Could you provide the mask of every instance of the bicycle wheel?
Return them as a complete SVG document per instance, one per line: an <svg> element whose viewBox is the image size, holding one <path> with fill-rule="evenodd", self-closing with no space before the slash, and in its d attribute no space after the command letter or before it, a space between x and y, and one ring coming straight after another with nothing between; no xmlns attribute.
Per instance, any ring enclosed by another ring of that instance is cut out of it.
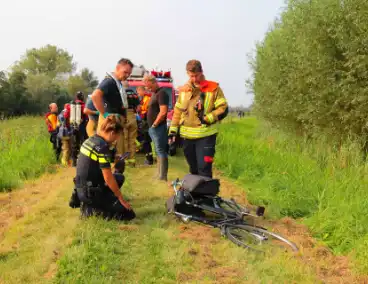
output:
<svg viewBox="0 0 368 284"><path fill-rule="evenodd" d="M298 251L297 247L294 243L279 235L269 231L262 228L257 227L248 225L227 225L224 229L226 235L228 239L239 246L261 252L265 252L271 250L277 249L285 251Z"/></svg>

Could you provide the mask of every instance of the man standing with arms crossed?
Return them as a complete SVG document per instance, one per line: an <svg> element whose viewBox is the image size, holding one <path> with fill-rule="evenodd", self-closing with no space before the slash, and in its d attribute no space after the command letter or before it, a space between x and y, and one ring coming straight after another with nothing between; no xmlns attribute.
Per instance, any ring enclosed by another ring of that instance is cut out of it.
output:
<svg viewBox="0 0 368 284"><path fill-rule="evenodd" d="M169 101L169 97L165 90L159 87L157 83L156 78L152 75L148 75L144 77L144 83L148 90L153 93L149 102L147 113L147 120L149 128L149 134L151 138L154 143L155 149L157 155L158 179L161 180L167 181L168 163L168 157L167 148L168 144L167 125L167 116Z"/></svg>
<svg viewBox="0 0 368 284"><path fill-rule="evenodd" d="M179 88L179 95L176 103L169 133L170 139L174 138L180 126L180 135L184 140L184 153L190 168L190 173L212 178L212 168L215 152L216 138L218 130L215 124L226 116L228 111L228 105L222 90L216 82L206 80L203 73L201 62L197 60L190 60L186 66L186 70L189 77L189 80L183 87Z"/></svg>
<svg viewBox="0 0 368 284"><path fill-rule="evenodd" d="M116 114L119 118L120 124L124 127L126 120L126 111L128 108L128 102L127 98L122 82L126 80L131 75L133 64L129 59L123 58L119 60L113 73L107 73L107 75L101 82L94 92L93 92L91 97L95 108L99 111L98 128L99 129L104 120L108 115L112 114ZM124 154L124 138L121 134L116 145L117 154L120 155Z"/></svg>

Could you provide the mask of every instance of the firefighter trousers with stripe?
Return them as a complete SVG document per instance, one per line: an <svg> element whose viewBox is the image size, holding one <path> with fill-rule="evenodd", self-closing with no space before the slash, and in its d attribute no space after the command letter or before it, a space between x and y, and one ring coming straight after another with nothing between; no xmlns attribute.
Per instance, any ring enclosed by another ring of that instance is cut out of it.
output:
<svg viewBox="0 0 368 284"><path fill-rule="evenodd" d="M183 144L184 154L187 162L189 166L190 172L192 174L204 176L212 178L212 168L215 152L216 140L217 134L215 134L210 136L202 138L196 139L184 139Z"/></svg>
<svg viewBox="0 0 368 284"><path fill-rule="evenodd" d="M124 139L124 151L126 152L130 152L130 154L127 160L127 162L135 163L136 146L136 142L135 141L137 137L137 133L138 129L136 117L134 110L128 109L127 112L127 122L124 126L124 135L123 133Z"/></svg>

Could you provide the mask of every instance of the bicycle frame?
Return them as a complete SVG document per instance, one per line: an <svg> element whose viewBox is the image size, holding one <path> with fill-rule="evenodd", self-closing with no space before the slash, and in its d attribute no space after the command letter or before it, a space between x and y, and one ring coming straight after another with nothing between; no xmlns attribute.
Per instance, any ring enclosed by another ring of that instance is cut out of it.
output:
<svg viewBox="0 0 368 284"><path fill-rule="evenodd" d="M196 199L187 191L182 188L183 182L176 179L172 184L175 194L171 201L179 205L184 204L214 213L221 217L213 219L200 216L186 214L179 212L172 206L173 210L168 213L173 213L184 222L194 221L220 229L222 235L227 237L232 242L240 246L262 252L253 246L271 240L278 240L285 244L294 251L298 250L297 246L293 243L281 236L255 224L250 224L243 218L249 216L256 217L263 216L265 209L264 207L258 207L256 211L256 215L252 214L244 207L236 203L231 197L230 201L223 199L219 196L204 196ZM242 238L242 234L238 235L235 230L240 230L240 232L246 232L247 236L251 236L251 244L248 243L248 238L246 237L245 243ZM208 205L204 202L208 200L213 201L213 206ZM188 201L188 195L185 196L185 191L193 199ZM229 210L222 207L224 203L231 209ZM183 195L179 195L180 191L184 191ZM252 240L256 240L256 242L252 244Z"/></svg>
<svg viewBox="0 0 368 284"><path fill-rule="evenodd" d="M172 212L177 216L180 217L184 222L188 222L192 220L198 222L215 227L222 227L227 224L235 224L244 222L244 217L246 216L259 217L256 215L250 214L248 210L244 207L236 203L234 199L230 199L231 203L225 200L218 196L205 196L201 199L195 200L189 192L179 188L183 183L177 178L172 184L176 197L181 189L191 196L193 203L186 200L184 202L188 205L197 208L205 210L223 217L215 220L205 219L207 218L197 216L184 214L176 211ZM203 204L198 204L205 199L213 199L215 206L213 207ZM222 208L218 205L218 208L215 208L217 202L222 202L235 211L232 212Z"/></svg>

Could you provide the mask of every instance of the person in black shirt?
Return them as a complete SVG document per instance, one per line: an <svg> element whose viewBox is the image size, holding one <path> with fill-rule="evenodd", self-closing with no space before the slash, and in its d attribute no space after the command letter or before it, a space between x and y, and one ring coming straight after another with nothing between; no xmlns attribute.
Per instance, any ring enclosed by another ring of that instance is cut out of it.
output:
<svg viewBox="0 0 368 284"><path fill-rule="evenodd" d="M119 123L122 125L126 123L126 111L128 108L128 100L123 86L122 85L122 81L124 81L130 76L133 67L133 63L128 59L122 58L117 64L114 72L110 74L108 73L106 77L102 80L96 90L92 93L91 98L95 107L99 112L100 116L99 116L97 129L99 129L105 118L110 114L119 114ZM124 142L123 135L122 133L116 143L117 154L122 155L124 152Z"/></svg>
<svg viewBox="0 0 368 284"><path fill-rule="evenodd" d="M158 86L156 79L153 75L148 75L144 77L144 83L149 91L153 92L148 106L147 115L147 120L149 128L149 134L151 138L154 143L155 149L157 155L158 173L158 179L167 181L168 165L168 145L167 122L167 116L169 101L169 97L167 93L163 89Z"/></svg>
<svg viewBox="0 0 368 284"><path fill-rule="evenodd" d="M117 180L120 176L120 187L124 181L123 175L113 175L110 164L114 158L114 153L110 149L110 145L117 140L123 129L116 115L108 115L105 119L100 128L95 135L86 140L81 147L79 156L77 162L77 168L75 180L75 187L70 204L71 207L81 207L82 216L101 215L105 218L111 219L112 218L119 220L130 220L135 218L135 214L128 202L123 199ZM78 206L78 200L83 204Z"/></svg>

